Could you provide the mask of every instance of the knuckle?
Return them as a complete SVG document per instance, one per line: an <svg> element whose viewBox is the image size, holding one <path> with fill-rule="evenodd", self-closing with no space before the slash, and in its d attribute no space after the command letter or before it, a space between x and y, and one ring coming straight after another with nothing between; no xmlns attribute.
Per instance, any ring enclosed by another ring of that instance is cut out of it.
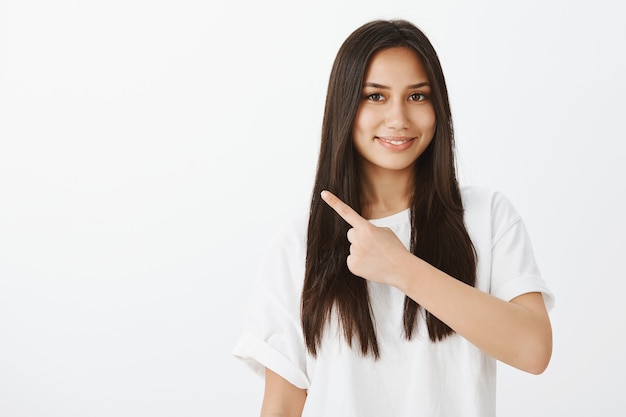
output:
<svg viewBox="0 0 626 417"><path fill-rule="evenodd" d="M356 274L356 267L354 255L349 255L346 260L348 268L352 273Z"/></svg>

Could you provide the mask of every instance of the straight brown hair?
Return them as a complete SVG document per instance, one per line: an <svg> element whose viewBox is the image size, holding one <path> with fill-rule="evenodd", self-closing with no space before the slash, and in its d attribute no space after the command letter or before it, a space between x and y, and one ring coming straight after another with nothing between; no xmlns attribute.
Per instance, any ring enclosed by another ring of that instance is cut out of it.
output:
<svg viewBox="0 0 626 417"><path fill-rule="evenodd" d="M414 51L422 62L427 72L432 89L431 100L436 114L436 124L434 138L415 165L410 214L412 230L410 248L412 253L462 282L474 286L476 278L476 253L464 223L462 202L456 174L453 127L447 90L442 69L436 52L425 34L411 23L403 20L376 20L365 24L354 31L344 42L338 52L330 75L322 127L321 144L309 215L305 274L301 302L301 321L307 348L314 357L321 346L323 331L335 311L348 345L352 347L355 337L363 355L380 356L373 315L366 280L352 274L345 265L350 248L346 236L349 226L320 197L320 191L328 189L361 214L364 206L357 153L353 146L352 129L361 98L365 73L371 58L376 52L393 47L406 47ZM420 306L412 299L405 297L403 322L405 338L411 339L417 328ZM428 334L431 341L437 342L454 333L453 329L425 310Z"/></svg>

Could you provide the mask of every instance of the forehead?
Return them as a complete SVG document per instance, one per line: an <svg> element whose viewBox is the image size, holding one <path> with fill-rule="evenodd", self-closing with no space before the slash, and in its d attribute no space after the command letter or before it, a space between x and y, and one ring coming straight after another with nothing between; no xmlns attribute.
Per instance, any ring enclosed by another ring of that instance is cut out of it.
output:
<svg viewBox="0 0 626 417"><path fill-rule="evenodd" d="M371 58L366 69L365 78L366 81L381 81L385 80L389 81L394 80L400 81L405 80L411 80L412 83L429 81L426 69L422 60L415 51L407 47L393 47L377 51Z"/></svg>

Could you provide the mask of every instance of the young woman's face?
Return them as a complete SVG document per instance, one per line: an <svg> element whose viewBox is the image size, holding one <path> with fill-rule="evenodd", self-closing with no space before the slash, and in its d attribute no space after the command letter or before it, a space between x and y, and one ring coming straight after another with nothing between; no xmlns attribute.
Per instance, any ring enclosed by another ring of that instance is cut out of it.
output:
<svg viewBox="0 0 626 417"><path fill-rule="evenodd" d="M367 173L375 174L381 170L404 171L412 168L415 162L431 142L435 129L435 112L430 99L431 89L430 82L422 62L412 50L402 47L394 47L374 53L366 72L362 92L362 99L357 112L352 133L355 147L361 158L362 169Z"/></svg>

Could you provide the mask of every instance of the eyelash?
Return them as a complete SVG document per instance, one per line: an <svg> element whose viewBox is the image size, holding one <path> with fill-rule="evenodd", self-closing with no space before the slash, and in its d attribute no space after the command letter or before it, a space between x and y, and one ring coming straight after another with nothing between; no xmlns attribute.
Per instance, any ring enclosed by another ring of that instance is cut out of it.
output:
<svg viewBox="0 0 626 417"><path fill-rule="evenodd" d="M409 96L409 97L416 96L420 96L420 98L412 101L423 101L427 99L428 98L425 94L421 93L414 93Z"/></svg>
<svg viewBox="0 0 626 417"><path fill-rule="evenodd" d="M364 98L369 101L378 102L382 101L383 95L379 93L373 93L369 94L367 94ZM411 101L422 101L427 100L428 96L422 93L414 93L408 96ZM410 99L415 96L420 96L417 98Z"/></svg>

